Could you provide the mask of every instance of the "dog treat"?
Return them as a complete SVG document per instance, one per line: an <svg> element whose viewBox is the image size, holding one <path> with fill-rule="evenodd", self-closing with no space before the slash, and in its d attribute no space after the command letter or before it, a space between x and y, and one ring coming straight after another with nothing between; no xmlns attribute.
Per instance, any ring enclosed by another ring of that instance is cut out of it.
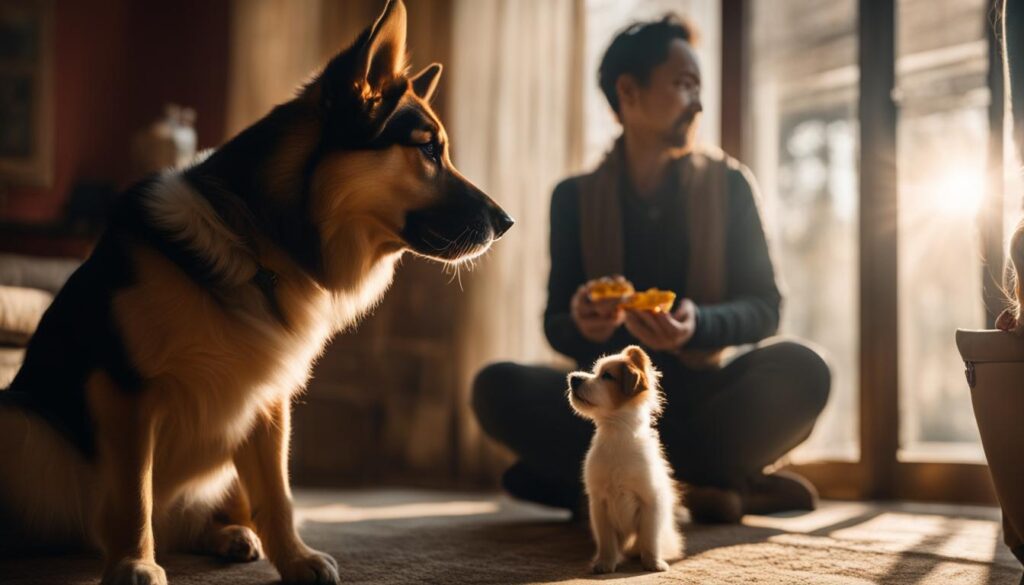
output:
<svg viewBox="0 0 1024 585"><path fill-rule="evenodd" d="M593 284L589 288L588 295L591 301L597 301L609 299L621 299L633 295L635 291L633 285L627 281L621 280L613 280L609 278L604 278Z"/></svg>
<svg viewBox="0 0 1024 585"><path fill-rule="evenodd" d="M629 308L637 310L644 310L657 313L670 311L676 297L675 293L671 291L662 290L655 288L651 288L646 291L634 294L627 298L621 305L624 308Z"/></svg>

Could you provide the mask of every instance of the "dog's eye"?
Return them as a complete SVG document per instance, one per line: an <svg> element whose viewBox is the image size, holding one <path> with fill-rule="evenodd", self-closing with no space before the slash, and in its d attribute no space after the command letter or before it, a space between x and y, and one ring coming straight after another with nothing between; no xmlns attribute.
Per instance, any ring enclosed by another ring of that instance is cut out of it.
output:
<svg viewBox="0 0 1024 585"><path fill-rule="evenodd" d="M440 163L440 145L434 140L421 145L419 147L421 151L427 158L436 163Z"/></svg>
<svg viewBox="0 0 1024 585"><path fill-rule="evenodd" d="M615 379L610 373L606 371L601 375L601 379L612 381L615 381Z"/></svg>

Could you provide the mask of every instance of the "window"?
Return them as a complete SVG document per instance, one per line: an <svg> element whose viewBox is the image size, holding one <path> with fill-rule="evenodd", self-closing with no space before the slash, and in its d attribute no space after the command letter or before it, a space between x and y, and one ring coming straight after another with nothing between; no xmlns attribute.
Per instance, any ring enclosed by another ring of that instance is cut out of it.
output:
<svg viewBox="0 0 1024 585"><path fill-rule="evenodd" d="M788 287L782 330L821 345L831 357L834 376L832 400L810 440L795 453L794 460L820 462L802 467L833 488L826 495L991 501L992 494L954 335L955 328L983 328L1000 308L991 267L1001 264L998 241L1019 218L1020 198L1001 201L1002 212L982 215L986 194L1000 195L989 179L1004 171L1008 189L1019 188L1019 175L1008 172L990 146L999 143L1002 124L993 121L989 16L993 0L781 0L770 3L735 0L749 16L744 132L745 157L761 182L781 273ZM870 23L870 29L858 29L858 22Z"/></svg>
<svg viewBox="0 0 1024 585"><path fill-rule="evenodd" d="M781 333L813 342L823 348L834 370L831 399L811 438L792 455L795 462L816 459L857 460L858 383L857 158L857 87L856 0L782 0L775 2L751 2L751 92L747 120L752 146L747 160L759 182L776 264L785 295Z"/></svg>
<svg viewBox="0 0 1024 585"><path fill-rule="evenodd" d="M952 333L957 328L984 328L986 315L981 284L982 266L978 214L985 191L987 160L989 91L987 81L986 0L899 0L897 4L896 75L898 116L897 136L898 214L900 422L900 459L924 459L985 461L962 368Z"/></svg>

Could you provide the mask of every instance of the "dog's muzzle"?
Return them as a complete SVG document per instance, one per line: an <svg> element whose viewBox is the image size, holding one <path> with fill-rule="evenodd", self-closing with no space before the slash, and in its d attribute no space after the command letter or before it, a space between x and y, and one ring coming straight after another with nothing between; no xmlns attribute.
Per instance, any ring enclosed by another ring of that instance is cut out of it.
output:
<svg viewBox="0 0 1024 585"><path fill-rule="evenodd" d="M578 391L578 390L585 380L583 376L579 374L570 374L569 381L570 389L574 392Z"/></svg>
<svg viewBox="0 0 1024 585"><path fill-rule="evenodd" d="M493 239L496 240L501 237L515 224L515 220L499 207L493 207L491 211L491 223L494 234Z"/></svg>

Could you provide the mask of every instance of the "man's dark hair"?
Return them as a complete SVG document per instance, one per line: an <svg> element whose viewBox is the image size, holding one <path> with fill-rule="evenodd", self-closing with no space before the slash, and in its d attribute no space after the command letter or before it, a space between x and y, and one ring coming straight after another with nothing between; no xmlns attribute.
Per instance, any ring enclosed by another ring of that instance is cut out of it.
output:
<svg viewBox="0 0 1024 585"><path fill-rule="evenodd" d="M619 32L612 41L602 59L598 74L600 87L615 113L619 115L619 100L615 83L622 74L632 75L642 86L647 83L653 68L665 61L668 55L669 47L672 40L678 38L692 45L696 44L699 37L698 29L691 21L671 12L655 21L633 23Z"/></svg>

